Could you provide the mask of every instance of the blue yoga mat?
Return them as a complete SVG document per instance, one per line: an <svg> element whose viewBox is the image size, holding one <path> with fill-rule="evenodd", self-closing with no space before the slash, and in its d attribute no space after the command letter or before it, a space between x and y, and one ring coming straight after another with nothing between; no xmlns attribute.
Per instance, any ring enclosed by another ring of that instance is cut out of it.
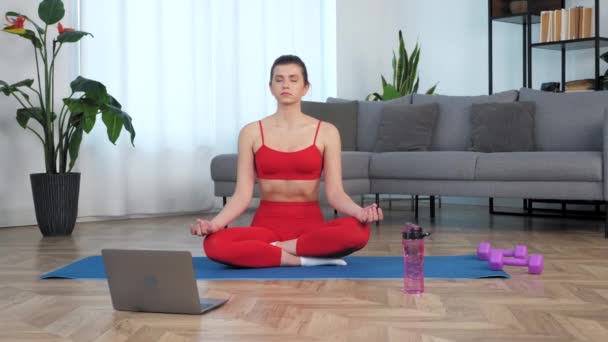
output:
<svg viewBox="0 0 608 342"><path fill-rule="evenodd" d="M308 280L331 279L401 279L403 275L403 256L353 256L344 258L348 262L347 266L288 267L279 267L252 269L233 268L215 262L205 257L194 257L193 262L196 278L200 280ZM488 262L478 260L475 255L463 255L459 256L425 256L425 278L464 279L487 278L494 277L509 278L508 274L502 271L493 271L489 269ZM39 279L55 278L78 279L106 279L102 256L90 256L43 275Z"/></svg>

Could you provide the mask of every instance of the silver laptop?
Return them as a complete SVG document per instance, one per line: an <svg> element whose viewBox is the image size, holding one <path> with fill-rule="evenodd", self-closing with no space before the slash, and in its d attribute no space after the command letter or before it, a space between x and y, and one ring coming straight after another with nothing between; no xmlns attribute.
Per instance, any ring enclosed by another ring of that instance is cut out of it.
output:
<svg viewBox="0 0 608 342"><path fill-rule="evenodd" d="M113 305L116 310L150 312L190 314L200 314L216 308L224 304L227 299L199 298L191 253L184 251L125 250L117 249L102 249L102 255Z"/></svg>

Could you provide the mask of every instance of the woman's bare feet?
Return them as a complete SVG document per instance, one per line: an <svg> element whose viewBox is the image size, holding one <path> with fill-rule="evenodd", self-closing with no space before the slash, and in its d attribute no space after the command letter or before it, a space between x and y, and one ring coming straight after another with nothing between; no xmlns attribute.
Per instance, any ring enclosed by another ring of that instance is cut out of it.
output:
<svg viewBox="0 0 608 342"><path fill-rule="evenodd" d="M281 260L281 266L314 266L327 265L346 266L347 264L343 259L329 258L306 257L296 256L295 251L296 239L292 240L284 241L279 241L271 243L273 245L282 249ZM289 253L292 249L295 253Z"/></svg>

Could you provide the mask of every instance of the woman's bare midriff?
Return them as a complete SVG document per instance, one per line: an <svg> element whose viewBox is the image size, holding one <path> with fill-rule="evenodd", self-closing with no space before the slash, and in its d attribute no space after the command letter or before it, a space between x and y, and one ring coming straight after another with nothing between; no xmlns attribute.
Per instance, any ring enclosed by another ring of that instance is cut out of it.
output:
<svg viewBox="0 0 608 342"><path fill-rule="evenodd" d="M303 202L318 201L319 197L319 192L320 182L318 179L312 180L284 180L262 179L258 179L258 183L261 200L285 202Z"/></svg>

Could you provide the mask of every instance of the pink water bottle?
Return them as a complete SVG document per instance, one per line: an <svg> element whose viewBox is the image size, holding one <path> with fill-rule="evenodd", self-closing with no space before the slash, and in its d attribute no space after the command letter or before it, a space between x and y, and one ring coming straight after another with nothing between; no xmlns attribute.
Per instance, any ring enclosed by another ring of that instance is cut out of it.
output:
<svg viewBox="0 0 608 342"><path fill-rule="evenodd" d="M431 233L424 233L421 227L412 223L406 223L402 231L402 242L404 254L404 285L403 292L410 294L422 294L424 291L424 237L429 236Z"/></svg>

